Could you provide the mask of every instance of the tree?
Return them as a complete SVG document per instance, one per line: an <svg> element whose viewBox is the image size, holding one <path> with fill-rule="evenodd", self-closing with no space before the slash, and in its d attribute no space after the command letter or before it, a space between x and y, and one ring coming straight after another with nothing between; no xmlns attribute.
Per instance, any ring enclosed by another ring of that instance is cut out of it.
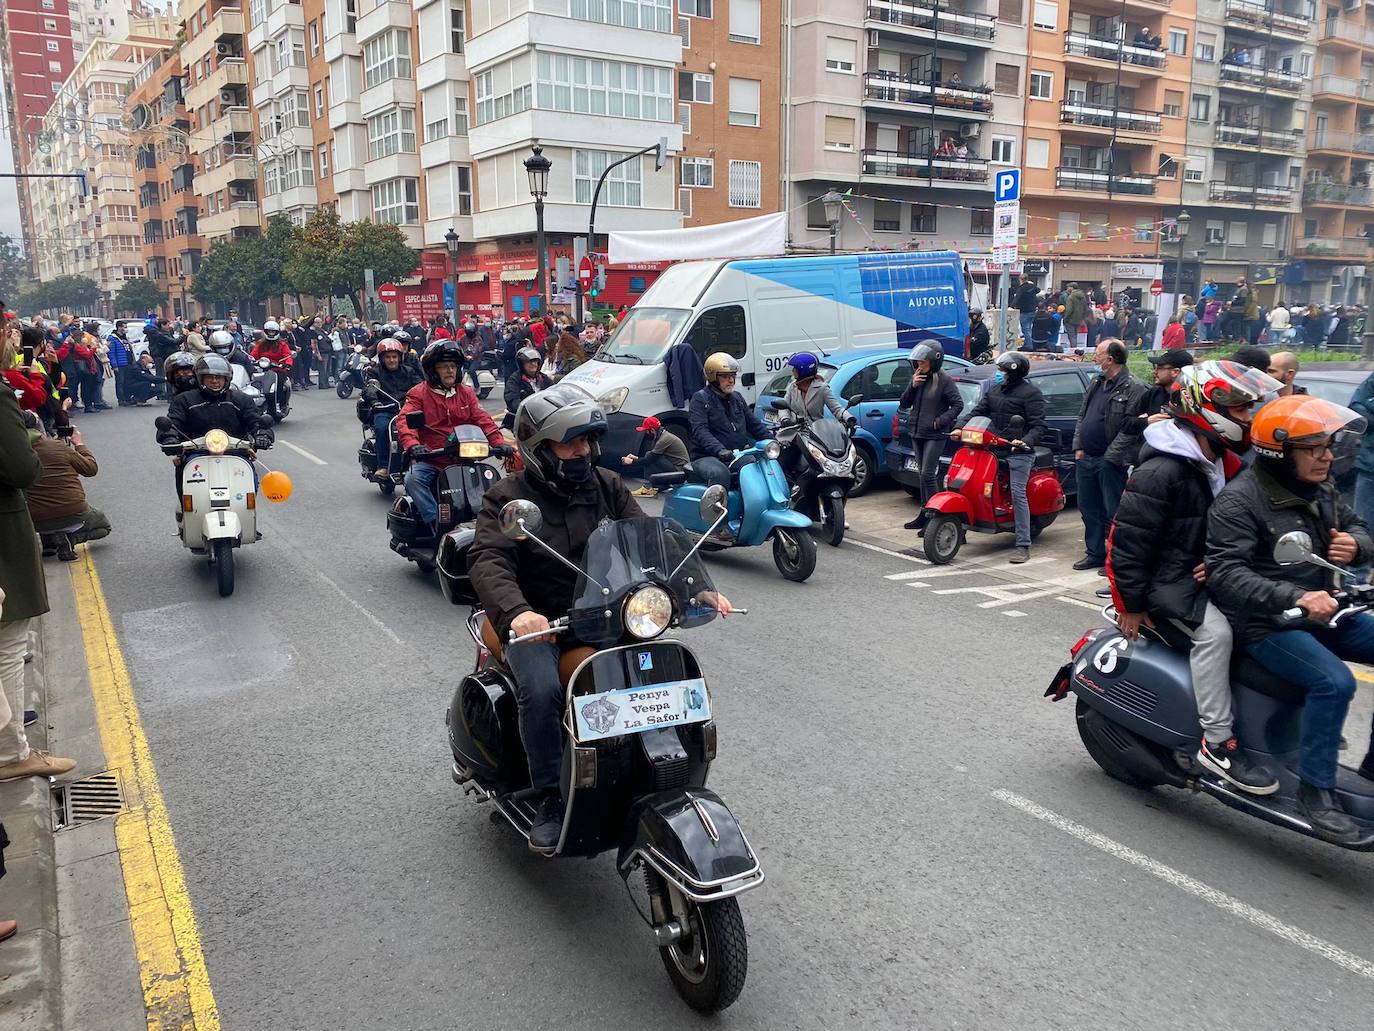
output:
<svg viewBox="0 0 1374 1031"><path fill-rule="evenodd" d="M17 241L7 234L0 234L0 298L12 303L16 299L22 281L27 278L28 264Z"/></svg>
<svg viewBox="0 0 1374 1031"><path fill-rule="evenodd" d="M155 282L146 278L126 280L116 295L114 303L118 312L139 316L166 303L167 299L166 292L158 288Z"/></svg>
<svg viewBox="0 0 1374 1031"><path fill-rule="evenodd" d="M317 210L296 237L289 242L286 276L298 291L322 297L349 297L356 311L366 311L362 291L366 281L365 270L372 269L375 282L379 283L410 276L419 265L420 253L407 245L400 229L395 226L362 222L342 223L333 207L322 207Z"/></svg>
<svg viewBox="0 0 1374 1031"><path fill-rule="evenodd" d="M267 220L265 232L253 253L253 276L254 296L265 298L278 298L287 293L295 293L298 304L302 308L299 288L292 283L286 273L286 267L290 258L290 244L301 232L285 215L277 214Z"/></svg>
<svg viewBox="0 0 1374 1031"><path fill-rule="evenodd" d="M258 242L255 237L215 242L204 257L191 285L191 292L201 304L243 305L243 301L255 299L251 289L251 268L256 262L256 250Z"/></svg>
<svg viewBox="0 0 1374 1031"><path fill-rule="evenodd" d="M62 312L77 314L92 314L101 297L98 283L86 276L66 275L37 285L19 299L19 308L25 314L45 313L52 317Z"/></svg>

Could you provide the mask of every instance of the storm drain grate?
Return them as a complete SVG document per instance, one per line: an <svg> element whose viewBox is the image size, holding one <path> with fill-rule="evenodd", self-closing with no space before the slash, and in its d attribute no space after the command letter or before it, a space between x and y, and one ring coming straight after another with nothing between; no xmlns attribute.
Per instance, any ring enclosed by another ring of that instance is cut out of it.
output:
<svg viewBox="0 0 1374 1031"><path fill-rule="evenodd" d="M53 823L55 832L118 814L126 809L118 774L111 770L53 789Z"/></svg>

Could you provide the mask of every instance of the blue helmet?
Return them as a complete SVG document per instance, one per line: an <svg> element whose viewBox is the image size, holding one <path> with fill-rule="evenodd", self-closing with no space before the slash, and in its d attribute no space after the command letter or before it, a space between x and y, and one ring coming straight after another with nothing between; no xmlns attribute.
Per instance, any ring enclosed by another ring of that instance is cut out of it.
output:
<svg viewBox="0 0 1374 1031"><path fill-rule="evenodd" d="M795 374L796 379L805 379L815 376L819 369L819 363L816 356L807 352L801 352L791 357L788 362Z"/></svg>

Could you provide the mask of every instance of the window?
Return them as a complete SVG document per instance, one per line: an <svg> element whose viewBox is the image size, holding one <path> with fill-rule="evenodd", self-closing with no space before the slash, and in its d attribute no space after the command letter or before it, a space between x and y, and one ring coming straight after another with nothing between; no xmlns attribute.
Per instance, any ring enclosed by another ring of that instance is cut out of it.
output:
<svg viewBox="0 0 1374 1031"><path fill-rule="evenodd" d="M1075 211L1062 211L1058 214L1056 239L1073 239L1078 236L1080 219L1079 213Z"/></svg>
<svg viewBox="0 0 1374 1031"><path fill-rule="evenodd" d="M44 19L43 23L45 31L52 32L57 32L57 21L54 19Z"/></svg>
<svg viewBox="0 0 1374 1031"><path fill-rule="evenodd" d="M1001 164L1015 164L1015 157L1016 138L1006 137L993 136L990 142L990 159L992 163Z"/></svg>
<svg viewBox="0 0 1374 1031"><path fill-rule="evenodd" d="M1225 238L1225 234L1224 223L1219 220L1209 220L1205 225L1204 240L1207 245L1219 245L1223 243Z"/></svg>
<svg viewBox="0 0 1374 1031"><path fill-rule="evenodd" d="M1052 99L1053 89L1053 73L1038 71L1031 71L1030 78L1029 98L1033 99L1048 100Z"/></svg>
<svg viewBox="0 0 1374 1031"><path fill-rule="evenodd" d="M824 146L826 150L853 151L854 147L855 119L837 116L826 116L824 123Z"/></svg>
<svg viewBox="0 0 1374 1031"><path fill-rule="evenodd" d="M316 119L322 119L324 116L324 92L323 83L314 85L314 101L315 115Z"/></svg>
<svg viewBox="0 0 1374 1031"><path fill-rule="evenodd" d="M1087 239L1100 241L1109 239L1110 229L1110 224L1108 215L1104 213L1089 213L1087 218L1088 226L1086 235Z"/></svg>
<svg viewBox="0 0 1374 1031"><path fill-rule="evenodd" d="M355 33L356 29L357 13L357 0L345 0L345 10L346 32L350 34Z"/></svg>
<svg viewBox="0 0 1374 1031"><path fill-rule="evenodd" d="M249 26L255 26L263 22L266 16L266 12L267 0L251 0L249 10Z"/></svg>
<svg viewBox="0 0 1374 1031"><path fill-rule="evenodd" d="M1168 52L1173 55L1188 56L1188 34L1186 30L1171 27L1168 32Z"/></svg>
<svg viewBox="0 0 1374 1031"><path fill-rule="evenodd" d="M678 33L682 40L683 49L690 49L692 45L691 42L691 19L687 18L678 18Z"/></svg>
<svg viewBox="0 0 1374 1031"><path fill-rule="evenodd" d="M312 56L318 55L319 51L319 36L317 23L313 22L309 24L309 31L310 49Z"/></svg>
<svg viewBox="0 0 1374 1031"><path fill-rule="evenodd" d="M1054 417L1076 419L1084 401L1085 391L1079 376L1073 372L1056 372L1035 377L1034 384L1041 390L1045 403L1045 415L1048 419Z"/></svg>
<svg viewBox="0 0 1374 1031"><path fill-rule="evenodd" d="M317 155L319 174L319 179L325 179L329 177L329 160L328 147L323 145L318 148Z"/></svg>
<svg viewBox="0 0 1374 1031"><path fill-rule="evenodd" d="M1157 174L1160 179L1164 179L1173 180L1177 178L1178 172L1178 164L1175 158L1166 154L1160 154L1158 158L1157 167Z"/></svg>
<svg viewBox="0 0 1374 1031"><path fill-rule="evenodd" d="M1026 157L1025 162L1027 167L1036 168L1049 168L1050 141L1046 139L1037 139L1031 138L1026 140Z"/></svg>
<svg viewBox="0 0 1374 1031"><path fill-rule="evenodd" d="M1265 248L1274 248L1277 246L1278 228L1278 223L1265 223L1262 228L1262 237L1261 246Z"/></svg>
<svg viewBox="0 0 1374 1031"><path fill-rule="evenodd" d="M456 164L455 169L455 177L457 208L457 213L461 216L470 216L472 212L472 167L468 164Z"/></svg>
<svg viewBox="0 0 1374 1031"><path fill-rule="evenodd" d="M873 212L873 229L878 232L901 232L901 202L897 201L875 200Z"/></svg>
<svg viewBox="0 0 1374 1031"><path fill-rule="evenodd" d="M399 178L378 183L372 187L373 219L376 223L398 225L414 224L419 221L418 180L411 178Z"/></svg>
<svg viewBox="0 0 1374 1031"><path fill-rule="evenodd" d="M1305 78L1310 78L1312 73L1312 54L1305 52L1299 55L1298 73Z"/></svg>
<svg viewBox="0 0 1374 1031"><path fill-rule="evenodd" d="M424 129L424 138L426 143L441 139L448 135L448 127L449 123L447 118L442 118L426 123Z"/></svg>
<svg viewBox="0 0 1374 1031"><path fill-rule="evenodd" d="M808 198L806 209L807 217L807 229L828 230L829 226L826 217L822 195L813 195Z"/></svg>
<svg viewBox="0 0 1374 1031"><path fill-rule="evenodd" d="M369 160L375 160L399 153L413 153L416 148L414 121L415 111L411 108L392 108L367 119Z"/></svg>
<svg viewBox="0 0 1374 1031"><path fill-rule="evenodd" d="M852 74L855 70L857 44L855 40L836 37L826 37L825 44L825 66L828 71Z"/></svg>
<svg viewBox="0 0 1374 1031"><path fill-rule="evenodd" d="M1013 96L1020 96L1020 69L1016 66L998 63L995 67L995 92L1000 95Z"/></svg>
<svg viewBox="0 0 1374 1031"><path fill-rule="evenodd" d="M1153 220L1147 218L1143 219L1138 218L1135 225L1134 238L1134 242L1150 242L1154 240L1155 236L1155 225Z"/></svg>
<svg viewBox="0 0 1374 1031"><path fill-rule="evenodd" d="M729 37L731 41L758 44L761 39L761 19L760 0L729 0Z"/></svg>
<svg viewBox="0 0 1374 1031"><path fill-rule="evenodd" d="M712 10L713 0L679 0L678 10L681 14L695 17L712 18Z"/></svg>
<svg viewBox="0 0 1374 1031"><path fill-rule="evenodd" d="M411 74L411 57L409 32L392 30L368 41L363 47L365 88L371 88L392 78L409 78Z"/></svg>
<svg viewBox="0 0 1374 1031"><path fill-rule="evenodd" d="M686 102L701 103L713 103L713 76L708 73L696 73L683 71L678 73L679 87L679 99Z"/></svg>
<svg viewBox="0 0 1374 1031"><path fill-rule="evenodd" d="M1167 90L1164 93L1163 112L1164 117L1178 118L1182 117L1183 91Z"/></svg>
<svg viewBox="0 0 1374 1031"><path fill-rule="evenodd" d="M1199 183L1204 181L1205 171L1205 160L1201 158L1189 158L1185 166L1184 173L1184 182Z"/></svg>
<svg viewBox="0 0 1374 1031"><path fill-rule="evenodd" d="M477 124L484 124L530 109L532 101L532 89L528 82L496 94L497 73L501 74L503 85L512 81L509 64L479 73L476 77ZM546 83L540 88L548 93L549 107L553 107L554 86ZM566 87L566 96L571 99L571 87Z"/></svg>
<svg viewBox="0 0 1374 1031"><path fill-rule="evenodd" d="M542 52L537 54L536 106L541 109L645 119L666 122L672 118L671 73L669 68L609 61Z"/></svg>
<svg viewBox="0 0 1374 1031"><path fill-rule="evenodd" d="M457 136L467 136L469 128L468 105L468 97L459 95L455 100L453 134Z"/></svg>
<svg viewBox="0 0 1374 1031"><path fill-rule="evenodd" d="M572 0L572 18L609 24L666 32L671 31L672 17L671 0Z"/></svg>
<svg viewBox="0 0 1374 1031"><path fill-rule="evenodd" d="M841 392L842 401L848 402L861 395L867 402L898 401L910 384L911 372L910 362L898 359L882 361L869 366L852 376Z"/></svg>
<svg viewBox="0 0 1374 1031"><path fill-rule="evenodd" d="M761 208L761 164L756 161L740 161L730 160L728 168L728 206L738 208Z"/></svg>
<svg viewBox="0 0 1374 1031"><path fill-rule="evenodd" d="M680 184L684 187L696 187L709 188L714 186L714 161L709 158L683 157L679 159L680 173Z"/></svg>
<svg viewBox="0 0 1374 1031"><path fill-rule="evenodd" d="M632 207L642 207L641 160L633 160L611 170L605 181L600 202L609 206ZM575 204L590 204L596 183L613 157L617 161L624 155L618 154L611 155L604 151L574 150L574 170Z"/></svg>
<svg viewBox="0 0 1374 1031"><path fill-rule="evenodd" d="M756 80L731 78L728 81L729 97L728 123L732 125L757 127L760 123L760 82Z"/></svg>
<svg viewBox="0 0 1374 1031"><path fill-rule="evenodd" d="M722 351L736 358L743 357L747 349L746 319L743 307L739 305L730 305L705 311L698 318L685 340L703 360L712 353Z"/></svg>
<svg viewBox="0 0 1374 1031"><path fill-rule="evenodd" d="M60 51L59 41L53 40L46 41L47 50L50 52L56 53Z"/></svg>
<svg viewBox="0 0 1374 1031"><path fill-rule="evenodd" d="M1018 25L1022 23L1022 0L999 0L998 20L1005 22Z"/></svg>
<svg viewBox="0 0 1374 1031"><path fill-rule="evenodd" d="M911 204L911 232L916 233L933 234L937 232L937 207L932 204Z"/></svg>
<svg viewBox="0 0 1374 1031"><path fill-rule="evenodd" d="M48 65L50 73L57 74L61 74L61 64L57 61L50 61Z"/></svg>
<svg viewBox="0 0 1374 1031"><path fill-rule="evenodd" d="M1191 99L1189 118L1195 121L1208 121L1210 114L1210 97L1206 95L1194 94Z"/></svg>
<svg viewBox="0 0 1374 1031"><path fill-rule="evenodd" d="M1215 52L1216 34L1198 32L1194 53L1195 60L1212 63L1215 59Z"/></svg>
<svg viewBox="0 0 1374 1031"><path fill-rule="evenodd" d="M1244 221L1233 221L1229 223L1228 233L1229 241L1232 246L1239 247L1243 247L1247 245L1248 223Z"/></svg>
<svg viewBox="0 0 1374 1031"><path fill-rule="evenodd" d="M970 223L970 236L991 236L993 229L993 209L976 207L971 210Z"/></svg>
<svg viewBox="0 0 1374 1031"><path fill-rule="evenodd" d="M688 189L678 189L678 209L685 218L692 218L692 190Z"/></svg>
<svg viewBox="0 0 1374 1031"><path fill-rule="evenodd" d="M1055 31L1057 27L1057 4L1051 0L1034 0L1033 7L1033 26L1037 29L1049 31Z"/></svg>
<svg viewBox="0 0 1374 1031"><path fill-rule="evenodd" d="M463 7L453 7L450 13L450 53L459 54L464 53L465 27L465 13Z"/></svg>
<svg viewBox="0 0 1374 1031"><path fill-rule="evenodd" d="M679 124L684 134L690 134L691 130L691 115L692 107L690 103L679 102L678 106Z"/></svg>

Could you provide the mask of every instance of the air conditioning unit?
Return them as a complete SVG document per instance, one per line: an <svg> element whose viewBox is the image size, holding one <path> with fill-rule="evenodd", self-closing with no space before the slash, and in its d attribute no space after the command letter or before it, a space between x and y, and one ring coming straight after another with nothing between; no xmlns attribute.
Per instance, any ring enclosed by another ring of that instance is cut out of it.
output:
<svg viewBox="0 0 1374 1031"><path fill-rule="evenodd" d="M251 192L249 188L244 186L230 187L230 198L236 200L242 200L251 199Z"/></svg>
<svg viewBox="0 0 1374 1031"><path fill-rule="evenodd" d="M222 106L239 106L239 99L236 91L229 89L223 89L219 95L219 99Z"/></svg>
<svg viewBox="0 0 1374 1031"><path fill-rule="evenodd" d="M1365 0L1345 0L1344 7L1345 11L1358 11L1362 6Z"/></svg>
<svg viewBox="0 0 1374 1031"><path fill-rule="evenodd" d="M879 47L879 32L875 29L869 29L867 33L867 44L869 48L875 48Z"/></svg>
<svg viewBox="0 0 1374 1031"><path fill-rule="evenodd" d="M981 125L978 123L963 123L960 127L960 136L964 139L978 139L981 133Z"/></svg>
<svg viewBox="0 0 1374 1031"><path fill-rule="evenodd" d="M234 52L232 44L226 43L216 43L216 54L221 57L225 57L234 56Z"/></svg>

